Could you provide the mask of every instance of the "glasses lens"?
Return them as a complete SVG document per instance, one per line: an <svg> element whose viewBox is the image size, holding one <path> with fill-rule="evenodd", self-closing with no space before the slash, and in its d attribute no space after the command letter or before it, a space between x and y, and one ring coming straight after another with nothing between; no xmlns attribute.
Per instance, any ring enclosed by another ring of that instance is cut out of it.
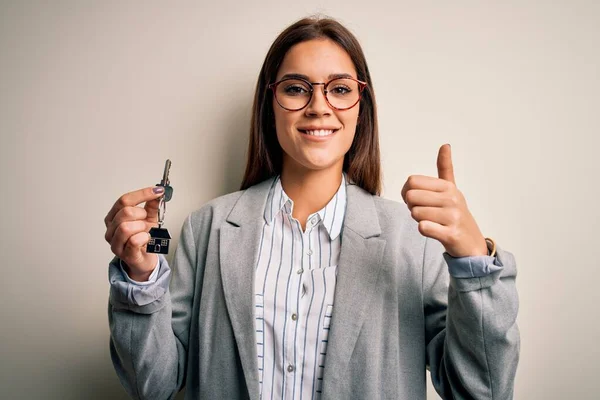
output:
<svg viewBox="0 0 600 400"><path fill-rule="evenodd" d="M300 109L307 105L310 100L311 94L311 88L309 84L303 80L293 79L287 79L280 82L277 86L275 95L277 100L284 108L292 110Z"/></svg>
<svg viewBox="0 0 600 400"><path fill-rule="evenodd" d="M359 83L351 79L341 78L331 81L327 87L327 98L332 106L339 109L343 109L351 107L358 102L360 96Z"/></svg>

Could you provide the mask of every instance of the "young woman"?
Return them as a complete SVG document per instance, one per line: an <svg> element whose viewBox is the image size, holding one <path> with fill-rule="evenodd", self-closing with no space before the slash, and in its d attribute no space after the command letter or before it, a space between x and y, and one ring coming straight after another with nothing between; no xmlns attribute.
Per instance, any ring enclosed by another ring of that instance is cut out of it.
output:
<svg viewBox="0 0 600 400"><path fill-rule="evenodd" d="M438 177L410 176L401 192L406 205L380 198L380 163L375 99L369 71L359 43L347 29L332 19L302 19L281 33L269 50L260 73L255 96L246 171L240 191L217 198L189 216L184 224L172 269L164 258L145 252L149 228L156 225L159 188L146 188L123 195L106 215L106 239L115 255L109 270L111 286L109 308L112 360L122 383L133 398L169 399L186 385L186 399L317 399L426 399L426 367L439 394L444 398L511 399L519 352L515 258L482 235L454 181L449 145L441 146L438 158Z"/></svg>

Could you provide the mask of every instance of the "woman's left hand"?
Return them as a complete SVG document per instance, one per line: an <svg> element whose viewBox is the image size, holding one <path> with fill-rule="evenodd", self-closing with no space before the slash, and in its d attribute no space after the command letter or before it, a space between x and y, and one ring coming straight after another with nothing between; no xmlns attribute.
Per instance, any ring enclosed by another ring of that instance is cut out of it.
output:
<svg viewBox="0 0 600 400"><path fill-rule="evenodd" d="M451 156L451 148L448 143L440 147L437 160L438 178L419 175L410 175L402 190L402 197L410 210L412 218L418 222L418 230L423 235L437 240L442 243L448 253L454 257L461 257L483 255L488 255L488 250L486 242L475 220L468 209L464 196L456 187Z"/></svg>

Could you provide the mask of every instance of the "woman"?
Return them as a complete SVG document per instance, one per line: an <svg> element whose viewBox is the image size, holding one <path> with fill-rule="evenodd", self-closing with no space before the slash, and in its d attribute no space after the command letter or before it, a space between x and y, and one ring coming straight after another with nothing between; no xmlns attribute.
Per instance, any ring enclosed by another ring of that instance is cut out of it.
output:
<svg viewBox="0 0 600 400"><path fill-rule="evenodd" d="M110 263L110 302L111 354L118 375L129 394L135 398L170 399L185 384L186 398L229 399L259 398L426 399L426 367L430 370L434 386L443 398L511 398L519 348L519 333L515 322L518 305L515 283L515 258L483 237L454 182L449 145L442 146L438 158L438 178L411 175L401 192L407 205L379 198L381 184L376 108L372 83L363 53L353 34L331 19L302 19L288 28L273 42L261 70L255 95L247 166L241 190L213 200L185 220L172 271L165 259L145 252L149 228L156 225L157 203L162 193L150 187L123 195L108 213L106 239L117 257Z"/></svg>

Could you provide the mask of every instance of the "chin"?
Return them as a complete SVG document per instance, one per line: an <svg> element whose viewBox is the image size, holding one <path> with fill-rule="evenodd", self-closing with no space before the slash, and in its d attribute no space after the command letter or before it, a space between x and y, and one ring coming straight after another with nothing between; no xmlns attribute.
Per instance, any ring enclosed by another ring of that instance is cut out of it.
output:
<svg viewBox="0 0 600 400"><path fill-rule="evenodd" d="M343 165L343 158L340 160L325 160L317 161L313 160L313 161L304 160L299 162L295 159L293 163L295 168L300 168L305 170L316 171L321 171L330 169L334 168L338 168L338 165Z"/></svg>

